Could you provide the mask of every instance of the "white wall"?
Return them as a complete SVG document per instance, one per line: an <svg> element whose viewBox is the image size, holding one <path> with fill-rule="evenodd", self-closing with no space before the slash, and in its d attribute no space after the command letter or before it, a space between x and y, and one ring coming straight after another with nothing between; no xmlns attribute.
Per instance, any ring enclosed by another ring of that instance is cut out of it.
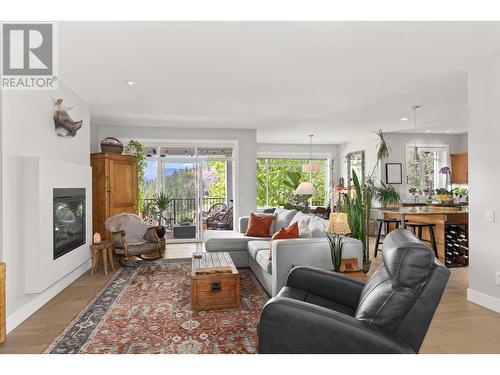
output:
<svg viewBox="0 0 500 375"><path fill-rule="evenodd" d="M347 177L347 164L345 158L348 153L358 151L365 151L365 176L368 176L372 171L376 163L376 154L377 136L374 134L365 134L360 136L355 136L353 141L341 144L339 148L338 160L336 173L337 177L335 181L336 186L339 182L339 178L343 177L346 185L348 184ZM380 166L375 172L375 177L380 178Z"/></svg>
<svg viewBox="0 0 500 375"><path fill-rule="evenodd" d="M90 129L89 134L90 144L90 153L96 153L100 152L100 145L98 135L98 127L95 123L91 122L90 123L89 125Z"/></svg>
<svg viewBox="0 0 500 375"><path fill-rule="evenodd" d="M469 206L470 262L468 299L500 313L500 285L495 285L495 273L500 271L500 247L498 237L500 230L500 200L499 196L500 176L497 169L500 162L500 54L469 71L468 84L468 90L469 111L468 116L469 136L468 140L469 148L469 185L470 189ZM493 210L496 214L495 222L485 222L485 210Z"/></svg>
<svg viewBox="0 0 500 375"><path fill-rule="evenodd" d="M394 185L400 192L403 200L409 200L408 188L406 184L406 173L405 152L407 144L415 144L415 134L399 133L386 133L386 139L391 149L389 158L385 159L377 169L374 176L385 181L385 163L391 162L403 164L403 184L399 185ZM339 175L345 179L347 178L347 165L345 159L346 154L350 152L365 150L365 176L370 174L376 162L376 151L378 137L374 134L366 136L359 137L354 141L346 143L340 145L339 160ZM420 134L416 135L416 144L434 144L449 145L449 153L463 152L467 152L467 134L454 135L448 134ZM336 183L339 183L337 178Z"/></svg>
<svg viewBox="0 0 500 375"><path fill-rule="evenodd" d="M154 127L110 126L98 125L98 139L99 141L106 137L111 136L121 139L125 139L129 138L148 141L177 141L181 140L188 141L217 141L226 142L233 141L237 143L237 164L235 174L236 178L235 203L235 211L236 217L239 216L247 215L256 209L256 130L235 129L177 128Z"/></svg>
<svg viewBox="0 0 500 375"><path fill-rule="evenodd" d="M26 197L24 191L25 184L24 173L24 162L27 157L38 157L86 166L90 166L89 113L89 105L59 81L59 91L9 91L3 93L2 133L3 137L2 158L2 232L9 235L2 235L3 259L7 266L6 294L7 300L7 329L10 330L30 315L82 273L88 269L88 260L76 269L67 269L65 277L39 294L25 294L25 235L30 229L31 221L29 215L24 214L25 208L29 213L29 207L25 207ZM59 137L55 134L53 118L53 98L63 98L66 105L76 107L70 112L74 120L83 120L83 126L78 132L76 138L68 139ZM87 216L91 216L91 205L87 204ZM51 227L53 223L45 223ZM90 255L86 247L89 260ZM33 215L37 214L34 209Z"/></svg>

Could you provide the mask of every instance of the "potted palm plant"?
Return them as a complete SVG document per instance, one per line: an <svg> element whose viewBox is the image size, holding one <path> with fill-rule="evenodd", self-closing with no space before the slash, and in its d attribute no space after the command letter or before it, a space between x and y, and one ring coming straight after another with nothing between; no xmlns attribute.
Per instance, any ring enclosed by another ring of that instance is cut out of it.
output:
<svg viewBox="0 0 500 375"><path fill-rule="evenodd" d="M159 237L162 238L165 236L166 230L163 225L164 213L167 209L169 204L172 202L172 198L164 191L159 192L161 193L155 194L153 201L155 206L156 206L158 218L158 227L157 232Z"/></svg>

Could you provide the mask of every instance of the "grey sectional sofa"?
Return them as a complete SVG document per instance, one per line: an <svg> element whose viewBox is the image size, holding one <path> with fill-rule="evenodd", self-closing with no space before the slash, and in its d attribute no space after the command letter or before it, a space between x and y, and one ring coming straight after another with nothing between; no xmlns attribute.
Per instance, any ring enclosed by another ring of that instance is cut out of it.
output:
<svg viewBox="0 0 500 375"><path fill-rule="evenodd" d="M329 243L324 231L329 221L316 217L312 217L308 226L312 233L312 237L306 238L275 240L271 242L271 238L251 237L245 236L249 218L242 216L239 220L239 231L205 231L204 238L206 251L227 251L231 256L233 261L237 267L250 267L253 273L270 296L276 296L285 284L288 273L294 266L313 266L325 269L332 270L332 264ZM345 244L342 258L357 258L359 267L362 268L362 246L359 240L348 238ZM283 226L287 226L298 218L294 215L279 213L271 227L271 233L277 232ZM269 260L269 252L272 245L272 260Z"/></svg>

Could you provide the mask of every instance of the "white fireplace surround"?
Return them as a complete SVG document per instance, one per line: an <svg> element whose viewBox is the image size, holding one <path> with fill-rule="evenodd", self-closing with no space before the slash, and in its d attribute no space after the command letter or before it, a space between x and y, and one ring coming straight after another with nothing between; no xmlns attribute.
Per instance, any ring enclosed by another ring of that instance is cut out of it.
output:
<svg viewBox="0 0 500 375"><path fill-rule="evenodd" d="M83 165L51 160L37 157L25 158L24 169L25 208L24 206L25 224L24 233L25 293L30 294L42 292L82 265L90 259L89 247L91 243L92 228L91 217L92 180L91 167ZM53 260L53 188L86 188L86 243L57 259Z"/></svg>

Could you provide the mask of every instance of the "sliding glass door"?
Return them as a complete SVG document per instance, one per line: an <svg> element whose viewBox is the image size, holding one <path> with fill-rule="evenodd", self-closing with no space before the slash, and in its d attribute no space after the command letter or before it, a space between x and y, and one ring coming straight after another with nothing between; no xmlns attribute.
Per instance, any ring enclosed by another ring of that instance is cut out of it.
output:
<svg viewBox="0 0 500 375"><path fill-rule="evenodd" d="M166 242L183 242L198 241L202 239L204 230L233 230L233 161L231 157L205 149L193 148L183 150L175 149L176 153L171 149L157 148L157 153L149 152L145 174L145 202L153 207L149 220L153 224L158 224L159 219L166 229ZM162 192L170 198L167 207L160 216L155 207L154 198Z"/></svg>
<svg viewBox="0 0 500 375"><path fill-rule="evenodd" d="M179 160L171 161L167 160L162 161L161 173L161 190L167 194L171 200L168 208L165 214L165 225L167 229L167 240L192 240L200 238L199 229L199 207L197 198L199 193L199 162L188 160Z"/></svg>

